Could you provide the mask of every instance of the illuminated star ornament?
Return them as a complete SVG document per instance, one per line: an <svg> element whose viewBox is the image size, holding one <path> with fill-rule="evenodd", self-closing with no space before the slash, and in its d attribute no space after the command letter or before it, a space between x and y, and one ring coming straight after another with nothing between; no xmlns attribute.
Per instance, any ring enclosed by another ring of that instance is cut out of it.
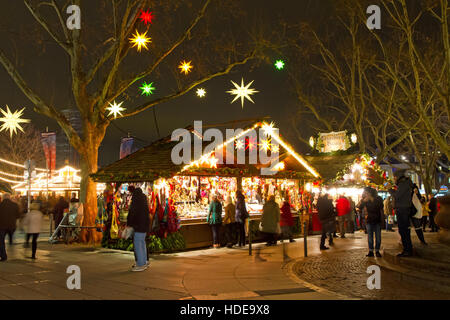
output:
<svg viewBox="0 0 450 320"><path fill-rule="evenodd" d="M118 117L117 116L117 114L122 115L121 112L125 110L125 108L121 107L121 106L123 102L122 102L118 104L114 101L113 104L109 103L110 107L109 107L105 109L109 111L108 117L109 116L112 114L114 115L114 118Z"/></svg>
<svg viewBox="0 0 450 320"><path fill-rule="evenodd" d="M257 143L256 142L256 138L250 137L251 138L246 138L246 149L251 150L252 150L256 147Z"/></svg>
<svg viewBox="0 0 450 320"><path fill-rule="evenodd" d="M190 72L193 67L191 64L191 61L187 62L186 61L182 61L179 66L178 68L182 70L179 72L183 73L184 72L186 76L189 72Z"/></svg>
<svg viewBox="0 0 450 320"><path fill-rule="evenodd" d="M142 91L141 94L142 95L146 94L144 95L148 96L152 94L153 94L153 90L155 90L155 87L151 86L153 85L153 82L152 82L148 84L145 81L139 89Z"/></svg>
<svg viewBox="0 0 450 320"><path fill-rule="evenodd" d="M152 19L155 17L151 14L153 13L148 11L150 10L145 11L141 10L141 14L140 16L141 22L143 22L147 25L148 23L152 24Z"/></svg>
<svg viewBox="0 0 450 320"><path fill-rule="evenodd" d="M202 98L203 97L207 94L206 93L205 89L201 88L197 89L196 93L198 97Z"/></svg>
<svg viewBox="0 0 450 320"><path fill-rule="evenodd" d="M283 60L276 60L275 64L274 64L277 70L281 70L284 69L285 64Z"/></svg>
<svg viewBox="0 0 450 320"><path fill-rule="evenodd" d="M269 138L270 139L262 140L261 139L261 143L259 145L264 151L268 151L271 150L271 139Z"/></svg>
<svg viewBox="0 0 450 320"><path fill-rule="evenodd" d="M241 81L241 86L237 85L235 82L231 81L235 88L228 91L226 92L236 96L235 97L231 103L235 102L238 98L241 98L241 103L243 109L243 107L245 98L254 103L250 96L251 95L259 92L251 88L249 88L253 81L252 81L244 87L244 82L243 77Z"/></svg>
<svg viewBox="0 0 450 320"><path fill-rule="evenodd" d="M236 140L235 142L235 146L236 150L242 150L244 147L244 142L241 140Z"/></svg>
<svg viewBox="0 0 450 320"><path fill-rule="evenodd" d="M151 42L151 39L148 37L146 37L147 30L145 33L141 34L136 30L136 34L132 35L135 37L129 39L131 43L134 43L133 47L137 46L137 50L140 51L143 46L146 50L148 50L147 43Z"/></svg>
<svg viewBox="0 0 450 320"><path fill-rule="evenodd" d="M23 123L28 123L31 121L28 119L20 119L23 114L23 112L24 108L18 111L18 110L14 111L14 113L11 112L7 104L6 107L6 111L0 108L0 112L4 115L0 118L0 122L4 122L3 123L0 127L0 132L5 130L9 130L10 132L10 136L11 138L13 133L17 133L17 129L18 129L24 133L23 129L20 124Z"/></svg>

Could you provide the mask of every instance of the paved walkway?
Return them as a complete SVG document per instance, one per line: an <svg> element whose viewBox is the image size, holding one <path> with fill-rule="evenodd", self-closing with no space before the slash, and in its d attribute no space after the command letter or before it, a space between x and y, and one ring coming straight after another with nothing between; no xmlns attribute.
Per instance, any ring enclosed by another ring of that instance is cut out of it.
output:
<svg viewBox="0 0 450 320"><path fill-rule="evenodd" d="M0 299L128 299L132 300L145 299L232 299L261 300L270 299L293 300L361 298L374 298L369 296L349 295L347 290L340 290L317 281L312 276L322 264L324 257L339 255L352 261L357 257L356 262L351 263L353 269L347 269L350 264L340 264L334 270L346 270L348 277L353 279L355 288L365 286L368 274L364 277L357 270L361 260L365 258L366 239L364 234L355 234L346 239L336 239L335 247L325 253L318 250L319 236L310 237L308 243L308 258L303 258L303 241L299 238L296 243L286 243L267 248L263 243L254 245L253 256L249 256L247 249L230 249L226 248L199 250L173 254L152 255L150 268L143 272L130 272L129 270L134 260L133 253L80 245L51 244L39 242L36 262L29 259L30 251L19 244L8 246L9 261L0 264ZM67 290L66 281L69 276L66 272L68 265L78 265L81 269L81 290ZM339 285L339 280L330 273L322 275L332 283ZM387 238L392 238L391 242L397 242L396 234L382 234ZM300 264L308 261L314 262L308 265ZM395 291L397 287L393 286L388 290ZM332 267L333 262L325 264ZM303 269L304 273L297 272Z"/></svg>

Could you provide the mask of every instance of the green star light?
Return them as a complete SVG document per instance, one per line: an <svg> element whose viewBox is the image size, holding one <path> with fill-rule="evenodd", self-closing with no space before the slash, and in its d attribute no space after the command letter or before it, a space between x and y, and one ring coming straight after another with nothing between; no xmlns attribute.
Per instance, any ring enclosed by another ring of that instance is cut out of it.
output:
<svg viewBox="0 0 450 320"><path fill-rule="evenodd" d="M274 65L275 65L275 66L277 70L281 70L284 69L285 64L283 60L277 60Z"/></svg>
<svg viewBox="0 0 450 320"><path fill-rule="evenodd" d="M151 86L153 85L153 82L152 82L148 84L145 81L142 86L142 87L138 88L143 92L140 94L148 96L152 94L153 94L153 90L155 90L155 87Z"/></svg>

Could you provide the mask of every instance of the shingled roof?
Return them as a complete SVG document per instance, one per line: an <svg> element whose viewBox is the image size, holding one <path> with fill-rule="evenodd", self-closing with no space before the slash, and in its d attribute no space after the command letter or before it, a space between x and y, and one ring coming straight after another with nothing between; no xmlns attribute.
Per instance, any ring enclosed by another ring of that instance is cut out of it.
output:
<svg viewBox="0 0 450 320"><path fill-rule="evenodd" d="M303 157L320 173L325 183L336 178L338 172L351 165L360 154L356 153L355 154L341 155L329 155L307 156Z"/></svg>
<svg viewBox="0 0 450 320"><path fill-rule="evenodd" d="M148 146L143 148L128 156L98 170L97 173L90 175L96 182L133 182L154 181L161 177L171 177L178 174L182 171L184 164L176 165L171 159L171 154L173 147L179 143L178 141L170 141L170 135L155 142ZM263 165L257 164L253 165L246 162L248 164L238 165L218 164L217 168L197 167L193 167L182 172L183 175L211 175L235 177L238 176L258 176ZM269 178L285 178L311 180L315 177L291 155L280 150L280 160L285 162L285 170L281 171L274 175L266 176ZM186 129L192 129L191 126Z"/></svg>

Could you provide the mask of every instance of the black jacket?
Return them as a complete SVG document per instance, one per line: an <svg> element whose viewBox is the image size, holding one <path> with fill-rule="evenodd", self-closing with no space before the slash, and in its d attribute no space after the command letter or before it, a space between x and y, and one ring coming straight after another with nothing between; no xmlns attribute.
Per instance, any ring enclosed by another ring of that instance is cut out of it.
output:
<svg viewBox="0 0 450 320"><path fill-rule="evenodd" d="M317 203L317 207L319 218L321 222L329 220L334 219L335 215L334 212L334 208L332 200L324 196L319 198Z"/></svg>
<svg viewBox="0 0 450 320"><path fill-rule="evenodd" d="M53 212L55 221L62 218L64 214L64 210L69 208L69 206L68 202L63 199L60 199L56 204L53 209Z"/></svg>
<svg viewBox="0 0 450 320"><path fill-rule="evenodd" d="M19 206L14 202L9 199L4 199L0 204L0 229L7 230L15 230L16 228L16 220L20 218L20 213Z"/></svg>
<svg viewBox="0 0 450 320"><path fill-rule="evenodd" d="M145 233L149 232L150 228L149 208L147 198L139 187L134 190L129 210L127 220L127 225L133 227L135 232Z"/></svg>
<svg viewBox="0 0 450 320"><path fill-rule="evenodd" d="M367 212L367 217L368 215L367 222L369 224L376 224L381 223L384 219L384 206L382 198L378 196L373 200L375 201L363 201L360 206L359 208L362 210L364 214L366 214L363 210L366 208Z"/></svg>
<svg viewBox="0 0 450 320"><path fill-rule="evenodd" d="M397 190L393 192L394 202L395 209L396 208L411 208L412 206L412 189L413 185L411 179L404 176L400 177L397 183Z"/></svg>

